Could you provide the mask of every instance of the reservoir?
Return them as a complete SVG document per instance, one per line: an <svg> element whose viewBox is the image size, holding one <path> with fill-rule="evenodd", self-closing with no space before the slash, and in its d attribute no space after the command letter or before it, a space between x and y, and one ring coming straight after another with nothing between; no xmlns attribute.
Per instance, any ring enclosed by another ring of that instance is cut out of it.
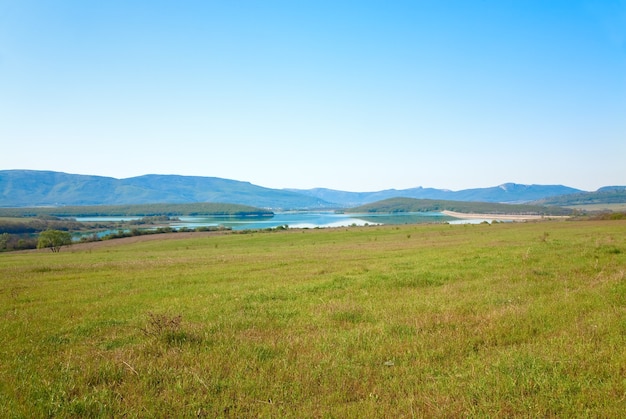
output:
<svg viewBox="0 0 626 419"><path fill-rule="evenodd" d="M331 211L311 211L301 212L278 212L270 217L226 217L196 216L179 216L177 220L168 223L174 229L186 228L193 229L199 227L218 227L222 226L234 230L252 230L274 228L283 226L289 228L322 228L356 226L391 224L447 223L456 223L461 221L457 218L451 217L438 212L404 213L380 213L354 214L338 213ZM128 221L142 217L77 217L76 220L84 222L93 221Z"/></svg>
<svg viewBox="0 0 626 419"><path fill-rule="evenodd" d="M181 221L170 224L175 228L185 227L192 228L203 226L223 226L236 230L273 228L283 226L290 228L322 228L389 224L405 224L445 222L455 220L455 218L446 216L440 213L414 213L392 214L350 214L319 211L321 212L283 212L275 213L273 217L251 218L179 217Z"/></svg>

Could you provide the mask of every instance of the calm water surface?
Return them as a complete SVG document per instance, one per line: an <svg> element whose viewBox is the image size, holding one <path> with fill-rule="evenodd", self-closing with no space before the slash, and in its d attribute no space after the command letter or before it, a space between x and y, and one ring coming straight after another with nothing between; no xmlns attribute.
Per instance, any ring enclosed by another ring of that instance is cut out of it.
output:
<svg viewBox="0 0 626 419"><path fill-rule="evenodd" d="M277 213L272 217L231 217L181 216L178 221L171 222L170 226L177 229L181 228L212 227L222 226L237 230L274 228L281 226L286 226L290 228L319 228L390 224L394 225L401 224L440 223L446 222L451 224L466 223L478 223L490 220L462 220L444 215L438 212L416 213L374 214L345 214L328 211L320 211L318 212L287 212ZM128 221L142 217L79 217L76 221Z"/></svg>
<svg viewBox="0 0 626 419"><path fill-rule="evenodd" d="M180 217L180 222L171 223L175 228L186 227L191 228L203 226L222 226L229 227L235 230L272 228L280 226L286 226L290 228L320 228L388 224L402 224L444 222L456 219L437 213L418 213L392 215L388 214L340 214L332 212L286 212L276 213L273 217L253 218L229 218L207 217Z"/></svg>

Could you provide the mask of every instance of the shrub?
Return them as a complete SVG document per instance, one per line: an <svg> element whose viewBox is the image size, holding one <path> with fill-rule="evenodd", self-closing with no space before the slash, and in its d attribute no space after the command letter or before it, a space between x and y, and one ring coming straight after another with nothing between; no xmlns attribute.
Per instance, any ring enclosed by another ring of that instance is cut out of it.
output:
<svg viewBox="0 0 626 419"><path fill-rule="evenodd" d="M141 330L145 336L151 337L158 341L162 342L169 346L178 346L186 342L195 342L200 341L200 338L193 333L184 329L182 325L182 315L174 315L160 314L149 312L148 315L148 321L145 327L141 328Z"/></svg>

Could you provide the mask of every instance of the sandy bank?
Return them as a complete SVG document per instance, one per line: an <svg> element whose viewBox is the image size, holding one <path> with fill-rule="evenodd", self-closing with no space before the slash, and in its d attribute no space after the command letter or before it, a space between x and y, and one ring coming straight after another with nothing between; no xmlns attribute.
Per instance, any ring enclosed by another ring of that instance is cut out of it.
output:
<svg viewBox="0 0 626 419"><path fill-rule="evenodd" d="M462 213L445 210L442 213L449 216L461 219L480 219L491 220L514 221L544 220L551 219L560 219L569 218L566 216L550 216L536 215L514 214L484 214L466 213Z"/></svg>

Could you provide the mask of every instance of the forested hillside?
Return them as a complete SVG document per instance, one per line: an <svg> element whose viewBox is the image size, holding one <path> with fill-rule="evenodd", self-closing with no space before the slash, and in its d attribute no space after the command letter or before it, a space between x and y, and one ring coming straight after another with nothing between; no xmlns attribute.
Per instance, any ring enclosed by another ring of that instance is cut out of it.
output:
<svg viewBox="0 0 626 419"><path fill-rule="evenodd" d="M574 206L580 205L603 204L609 204L626 203L626 186L614 186L610 187L605 187L593 192L584 192L547 198L535 201L534 204L543 205Z"/></svg>
<svg viewBox="0 0 626 419"><path fill-rule="evenodd" d="M566 208L519 204L505 204L478 202L469 202L438 200L419 199L407 198L393 198L353 208L346 211L352 213L387 213L410 212L436 212L445 210L466 213L497 214L525 214L548 215L569 215L574 211Z"/></svg>
<svg viewBox="0 0 626 419"><path fill-rule="evenodd" d="M148 175L125 179L70 174L55 172L19 170L0 171L0 207L48 206L120 205L155 203L192 203L203 202L239 204L272 209L286 209L301 208L306 209L327 208L333 205L319 199L289 191L266 188L254 185L250 183L212 177L203 177L168 175Z"/></svg>

